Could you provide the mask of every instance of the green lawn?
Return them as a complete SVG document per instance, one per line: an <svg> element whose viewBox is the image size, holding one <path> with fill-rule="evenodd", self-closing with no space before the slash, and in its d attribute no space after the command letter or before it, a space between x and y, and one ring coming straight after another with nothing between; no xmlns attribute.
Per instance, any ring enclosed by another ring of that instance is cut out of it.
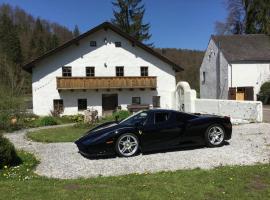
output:
<svg viewBox="0 0 270 200"><path fill-rule="evenodd" d="M41 142L45 142L49 143L56 142L73 142L80 137L86 133L90 128L91 127L83 127L71 126L67 126L69 127L64 127L45 129L27 133L27 137L34 141Z"/></svg>
<svg viewBox="0 0 270 200"><path fill-rule="evenodd" d="M202 170L198 169L192 170L182 170L174 172L164 172L152 174L117 176L119 177L101 177L89 179L63 180L44 178L33 174L32 169L38 163L31 154L20 152L20 156L23 160L23 164L16 168L11 168L0 171L0 199L6 200L9 199L47 199L96 199L118 199L151 199L155 200L160 199L190 199L194 200L209 199L241 199L245 200L250 199L270 199L270 165L264 165L227 167L222 167L211 170Z"/></svg>

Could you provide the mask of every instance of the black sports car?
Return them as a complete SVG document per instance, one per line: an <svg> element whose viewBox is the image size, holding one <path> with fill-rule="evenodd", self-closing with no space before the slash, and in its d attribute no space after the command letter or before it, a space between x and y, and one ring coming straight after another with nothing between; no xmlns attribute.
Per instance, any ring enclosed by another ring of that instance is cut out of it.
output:
<svg viewBox="0 0 270 200"><path fill-rule="evenodd" d="M193 142L198 143L203 143L210 147L222 146L225 140L229 140L231 138L232 130L232 125L229 117L221 117L213 115L191 114L170 110L153 109L155 110L140 111L127 118L122 121L107 122L96 127L89 131L86 135L75 141L80 153L86 156L93 156L116 153L120 156L127 157L134 155L140 151L142 152L156 150L158 149L175 147L185 143Z"/></svg>

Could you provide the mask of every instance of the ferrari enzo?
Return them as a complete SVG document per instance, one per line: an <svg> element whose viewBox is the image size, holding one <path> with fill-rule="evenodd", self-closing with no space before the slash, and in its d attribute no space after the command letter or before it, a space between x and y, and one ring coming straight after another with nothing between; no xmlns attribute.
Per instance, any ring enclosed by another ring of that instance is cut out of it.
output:
<svg viewBox="0 0 270 200"><path fill-rule="evenodd" d="M140 111L121 121L115 121L104 123L90 130L86 134L86 135L75 141L80 153L86 156L95 156L107 154L113 154L117 153L119 156L126 157L134 156L139 152L151 151L165 148L168 149L178 147L182 144L190 143L201 144L205 144L209 147L218 147L223 145L225 141L230 139L232 134L232 125L229 117L222 117L213 115L191 114L172 110L154 109L152 110Z"/></svg>

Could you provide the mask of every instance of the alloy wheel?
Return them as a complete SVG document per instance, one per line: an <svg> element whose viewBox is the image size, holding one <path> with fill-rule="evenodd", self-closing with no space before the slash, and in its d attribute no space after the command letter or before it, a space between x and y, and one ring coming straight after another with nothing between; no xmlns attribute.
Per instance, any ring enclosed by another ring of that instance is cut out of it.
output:
<svg viewBox="0 0 270 200"><path fill-rule="evenodd" d="M216 146L220 145L223 142L224 138L224 131L221 127L217 126L215 126L211 127L208 131L208 141L212 144L210 145Z"/></svg>
<svg viewBox="0 0 270 200"><path fill-rule="evenodd" d="M119 138L117 146L118 150L118 151L122 156L127 157L134 155L137 152L139 144L137 139L136 136L134 136L130 134L125 134Z"/></svg>

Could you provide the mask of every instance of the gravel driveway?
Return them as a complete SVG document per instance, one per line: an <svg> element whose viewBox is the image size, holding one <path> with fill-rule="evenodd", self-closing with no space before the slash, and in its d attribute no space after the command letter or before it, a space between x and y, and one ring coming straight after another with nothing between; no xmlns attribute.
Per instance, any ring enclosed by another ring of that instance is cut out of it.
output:
<svg viewBox="0 0 270 200"><path fill-rule="evenodd" d="M36 169L36 173L43 176L65 179L82 177L111 176L135 173L140 173L164 171L183 169L189 169L200 168L207 169L224 165L250 165L258 163L270 163L270 124L264 123L260 124L249 124L234 126L232 138L229 142L229 144L219 148L201 148L185 150L181 150L170 152L141 155L129 158L112 158L91 160L83 157L77 152L77 147L72 143L52 143L48 144L29 141L25 139L26 131L21 131L14 133L10 133L5 135L14 143L17 148L32 152L39 158L41 162Z"/></svg>

